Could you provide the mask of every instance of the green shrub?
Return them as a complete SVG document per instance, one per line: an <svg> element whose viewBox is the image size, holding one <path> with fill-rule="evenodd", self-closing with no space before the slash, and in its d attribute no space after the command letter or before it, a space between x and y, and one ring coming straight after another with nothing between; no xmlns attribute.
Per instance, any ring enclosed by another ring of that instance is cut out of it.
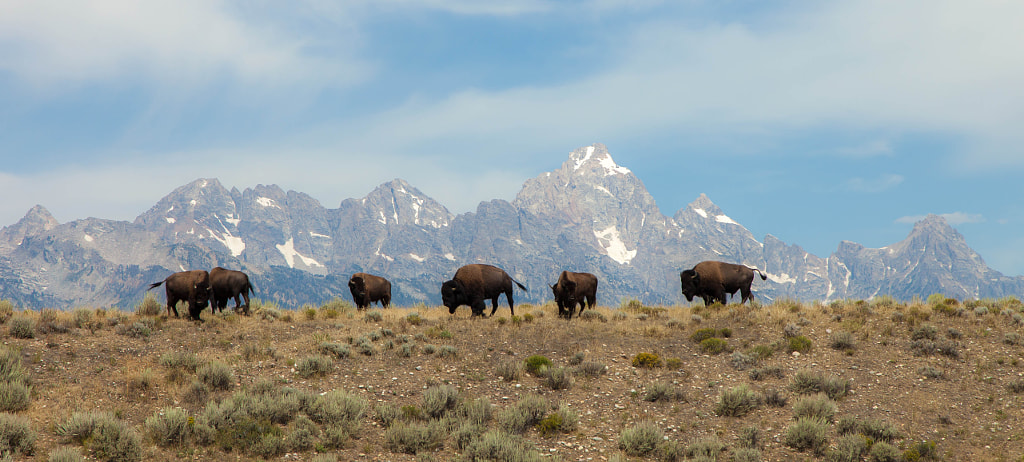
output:
<svg viewBox="0 0 1024 462"><path fill-rule="evenodd" d="M563 390L571 388L574 382L573 377L569 370L563 367L556 367L548 370L546 376L546 384L553 390Z"/></svg>
<svg viewBox="0 0 1024 462"><path fill-rule="evenodd" d="M1024 379L1019 378L1014 380L1007 384L1007 389L1011 392L1017 394L1024 393Z"/></svg>
<svg viewBox="0 0 1024 462"><path fill-rule="evenodd" d="M805 336L801 335L797 335L789 338L788 343L788 350L790 353L797 352L801 353L805 353L809 352L812 348L812 343L810 339Z"/></svg>
<svg viewBox="0 0 1024 462"><path fill-rule="evenodd" d="M868 450L868 445L867 441L862 435L856 434L846 434L838 438L836 447L829 452L827 460L830 462L860 462Z"/></svg>
<svg viewBox="0 0 1024 462"><path fill-rule="evenodd" d="M665 381L657 381L647 386L646 390L643 396L643 400L650 402L669 401L686 401L686 396L684 391Z"/></svg>
<svg viewBox="0 0 1024 462"><path fill-rule="evenodd" d="M533 355L525 359L524 366L527 372L536 376L543 376L549 367L551 367L552 363L547 357L540 355Z"/></svg>
<svg viewBox="0 0 1024 462"><path fill-rule="evenodd" d="M36 331L36 323L34 319L22 314L18 314L13 316L10 320L9 325L9 334L11 337L23 339L31 339L35 337Z"/></svg>
<svg viewBox="0 0 1024 462"><path fill-rule="evenodd" d="M620 434L618 445L628 456L644 457L655 451L663 439L663 432L660 426L650 421L644 421L633 426L625 428Z"/></svg>
<svg viewBox="0 0 1024 462"><path fill-rule="evenodd" d="M467 445L462 455L465 460L476 461L504 461L527 462L539 462L543 460L532 444L520 436L506 433L499 430L492 430L487 432Z"/></svg>
<svg viewBox="0 0 1024 462"><path fill-rule="evenodd" d="M447 412L455 408L458 403L458 390L454 387L450 385L440 385L428 388L423 395L423 409L426 414L432 418L438 418L442 416Z"/></svg>
<svg viewBox="0 0 1024 462"><path fill-rule="evenodd" d="M289 452L303 452L308 451L314 448L317 442L317 438L320 432L319 427L303 414L295 417L288 426L287 435L284 442L285 450Z"/></svg>
<svg viewBox="0 0 1024 462"><path fill-rule="evenodd" d="M728 342L719 338L709 338L700 342L700 349L703 354L716 355L728 351Z"/></svg>
<svg viewBox="0 0 1024 462"><path fill-rule="evenodd" d="M152 292L146 292L142 301L136 307L135 314L139 316L158 316L164 312L165 305L164 305L157 301L156 295Z"/></svg>
<svg viewBox="0 0 1024 462"><path fill-rule="evenodd" d="M452 345L442 345L437 352L438 357L443 358L452 358L457 356L457 348Z"/></svg>
<svg viewBox="0 0 1024 462"><path fill-rule="evenodd" d="M762 368L758 368L752 369L749 373L750 380L759 381L768 378L773 378L780 379L784 378L784 370L779 366L769 366Z"/></svg>
<svg viewBox="0 0 1024 462"><path fill-rule="evenodd" d="M333 361L329 357L322 355L314 355L300 359L295 365L296 373L305 378L316 376L323 376L328 374L333 370L334 366Z"/></svg>
<svg viewBox="0 0 1024 462"><path fill-rule="evenodd" d="M798 419L803 417L814 418L828 422L832 422L834 418L837 408L836 404L823 393L819 393L814 395L804 397L799 399L795 402L793 407L794 415Z"/></svg>
<svg viewBox="0 0 1024 462"><path fill-rule="evenodd" d="M10 300L4 299L0 299L0 324L6 323L13 315L15 311L16 307Z"/></svg>
<svg viewBox="0 0 1024 462"><path fill-rule="evenodd" d="M34 452L34 444L37 436L31 428L30 422L28 418L17 416L12 414L0 413L0 454L9 457L15 454L30 455Z"/></svg>
<svg viewBox="0 0 1024 462"><path fill-rule="evenodd" d="M383 320L383 315L381 311L377 310L372 310L367 312L364 316L364 322L379 322Z"/></svg>
<svg viewBox="0 0 1024 462"><path fill-rule="evenodd" d="M790 425L787 429L784 438L784 444L800 451L811 450L816 454L822 454L828 445L828 423L822 420L813 418L799 418L796 423Z"/></svg>
<svg viewBox="0 0 1024 462"><path fill-rule="evenodd" d="M607 373L607 366L604 364L592 361L586 361L576 368L577 375L582 375L586 377L595 378Z"/></svg>
<svg viewBox="0 0 1024 462"><path fill-rule="evenodd" d="M716 337L717 333L716 329L712 328L703 328L695 331L690 337L693 342L698 344L707 339Z"/></svg>
<svg viewBox="0 0 1024 462"><path fill-rule="evenodd" d="M641 352L633 357L632 362L633 367L644 368L655 368L662 367L663 363L659 355L653 353Z"/></svg>
<svg viewBox="0 0 1024 462"><path fill-rule="evenodd" d="M190 418L187 412L179 408L165 408L158 411L146 419L144 426L147 434L153 442L162 447L175 446L179 446L186 443L191 439Z"/></svg>
<svg viewBox="0 0 1024 462"><path fill-rule="evenodd" d="M272 302L264 302L256 298L251 304L251 310L254 315L265 321L275 321L282 318L283 314L280 308L278 308L276 304Z"/></svg>
<svg viewBox="0 0 1024 462"><path fill-rule="evenodd" d="M0 382L0 412L16 412L28 409L31 402L31 387L20 381L12 382Z"/></svg>
<svg viewBox="0 0 1024 462"><path fill-rule="evenodd" d="M607 317L603 314L597 311L593 310L586 310L578 315L578 319L589 322L594 321L598 321L604 323L608 322ZM620 312L616 312L616 316L621 315L625 317L625 313Z"/></svg>
<svg viewBox="0 0 1024 462"><path fill-rule="evenodd" d="M20 383L30 387L31 380L27 370L23 367L19 351L2 346L0 346L0 383Z"/></svg>
<svg viewBox="0 0 1024 462"><path fill-rule="evenodd" d="M318 344L317 349L324 354L330 354L340 359L344 359L349 357L351 353L350 347L348 345L334 342L323 342Z"/></svg>
<svg viewBox="0 0 1024 462"><path fill-rule="evenodd" d="M363 416L368 406L366 399L342 390L332 390L322 395L315 395L307 405L306 413L313 420L324 425L356 424Z"/></svg>
<svg viewBox="0 0 1024 462"><path fill-rule="evenodd" d="M884 441L880 441L872 445L869 454L869 460L873 462L896 462L902 460L902 455L896 447Z"/></svg>
<svg viewBox="0 0 1024 462"><path fill-rule="evenodd" d="M686 457L700 460L705 459L712 460L716 460L720 453L724 451L726 446L716 437L706 437L694 440L687 446L684 453Z"/></svg>
<svg viewBox="0 0 1024 462"><path fill-rule="evenodd" d="M380 422L384 428L388 428L402 418L402 413L399 407L393 404L385 403L375 407L375 419Z"/></svg>
<svg viewBox="0 0 1024 462"><path fill-rule="evenodd" d="M197 369L197 378L204 383L216 390L230 390L234 385L234 375L231 367L224 363L215 360Z"/></svg>
<svg viewBox="0 0 1024 462"><path fill-rule="evenodd" d="M507 382L511 382L518 381L521 377L524 367L522 362L513 360L505 360L498 363L495 374Z"/></svg>
<svg viewBox="0 0 1024 462"><path fill-rule="evenodd" d="M419 326L423 321L423 320L418 313L412 312L405 317L406 322L410 324L415 326Z"/></svg>
<svg viewBox="0 0 1024 462"><path fill-rule="evenodd" d="M561 405L557 411L548 415L537 424L538 429L542 436L547 436L557 433L570 433L576 430L578 422L578 417L575 411Z"/></svg>
<svg viewBox="0 0 1024 462"><path fill-rule="evenodd" d="M825 393L831 400L837 400L845 396L850 391L850 381L831 374L827 378L820 372L812 371L808 369L803 369L796 372L791 379L790 384L790 389L795 392L800 394Z"/></svg>
<svg viewBox="0 0 1024 462"><path fill-rule="evenodd" d="M747 386L744 383L723 392L715 408L715 413L721 416L741 417L753 410L757 409L761 403L761 397Z"/></svg>
<svg viewBox="0 0 1024 462"><path fill-rule="evenodd" d="M396 423L384 432L384 446L394 453L416 454L421 451L432 450L442 447L447 435L442 423L436 420L425 424L400 422Z"/></svg>
<svg viewBox="0 0 1024 462"><path fill-rule="evenodd" d="M456 414L460 422L467 423L479 426L485 426L492 419L492 411L490 401L486 398L478 398L471 400L464 400L459 403L456 408Z"/></svg>
<svg viewBox="0 0 1024 462"><path fill-rule="evenodd" d="M860 422L859 427L859 431L864 435L876 441L892 442L902 438L901 434L895 426L889 422L877 419L865 419Z"/></svg>
<svg viewBox="0 0 1024 462"><path fill-rule="evenodd" d="M179 369L194 373L202 363L195 354L191 353L178 351L179 352L166 353L160 357L159 362L161 365L170 369Z"/></svg>
<svg viewBox="0 0 1024 462"><path fill-rule="evenodd" d="M534 426L547 415L549 407L548 401L543 397L538 395L530 394L525 396L513 406L508 407L500 412L497 417L498 423L501 428L508 433L519 434L523 433L529 428Z"/></svg>
<svg viewBox="0 0 1024 462"><path fill-rule="evenodd" d="M89 448L98 459L106 461L136 461L142 459L142 451L140 439L136 433L127 425L107 412L74 413L67 422L57 427L57 434L67 441L72 441L79 444L88 443Z"/></svg>
<svg viewBox="0 0 1024 462"><path fill-rule="evenodd" d="M853 333L842 331L837 331L832 333L830 340L830 347L837 350L849 351L855 349L855 343Z"/></svg>
<svg viewBox="0 0 1024 462"><path fill-rule="evenodd" d="M731 462L761 462L762 458L761 452L759 449L751 448L740 448L732 451Z"/></svg>
<svg viewBox="0 0 1024 462"><path fill-rule="evenodd" d="M86 461L79 450L71 447L59 447L51 451L47 460L49 462L81 462Z"/></svg>
<svg viewBox="0 0 1024 462"><path fill-rule="evenodd" d="M117 326L116 333L133 338L148 338L152 333L152 328L144 322L139 321L129 324L122 324Z"/></svg>

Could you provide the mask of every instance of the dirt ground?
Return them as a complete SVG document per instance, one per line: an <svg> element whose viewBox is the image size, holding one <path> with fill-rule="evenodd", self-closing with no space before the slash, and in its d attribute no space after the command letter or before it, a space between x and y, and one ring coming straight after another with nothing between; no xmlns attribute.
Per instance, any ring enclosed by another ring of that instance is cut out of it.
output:
<svg viewBox="0 0 1024 462"><path fill-rule="evenodd" d="M69 311L57 316L66 329L48 329L36 312L14 314L38 319L35 338L12 337L8 323L1 327L4 346L18 350L33 382L31 406L18 414L29 417L37 437L32 460L44 460L60 446L54 429L77 411L110 410L144 436L144 421L162 408L182 407L194 415L206 404L186 401L186 382L172 379L159 359L165 352L193 351L202 361L219 360L231 365L237 383L232 390L213 393L213 402L264 379L319 393L341 388L367 398L370 406L353 440L345 448L328 451L340 460L456 460L461 455L449 438L441 449L410 455L390 452L383 441L383 427L374 417L374 409L385 404L419 405L428 386L447 383L457 387L462 399L487 398L496 412L532 393L574 410L579 418L577 430L545 437L533 428L524 435L546 460L657 460L624 456L618 444L623 429L650 420L664 429L666 439L684 446L702 438L717 437L726 447L717 460L728 461L744 427L757 427L764 437L761 461L825 460L824 456L785 446L786 429L794 422L793 403L800 397L789 387L795 372L806 369L851 380L851 393L837 401L836 420L844 416L889 421L903 436L894 444L903 450L920 441L934 441L942 460L1024 460L1024 394L1012 390L1011 384L1024 379L1024 348L1014 335L1022 335L1021 303L1012 300L988 303L936 307L928 303L839 302L827 305L778 302L770 305L600 308L588 319L559 320L555 306L518 306L515 323L505 306L493 318L471 319L465 306L453 317L442 307L389 308L377 322L349 308L337 314L284 310L282 319L203 313L203 324L162 316L150 317L151 333L133 336L123 327L144 317L108 311L89 327L74 327ZM317 353L316 343L327 340L343 343L381 328L413 338L418 346L408 358L386 347L387 337L374 342L374 354L335 359L332 372L306 379L294 372L295 361ZM505 381L495 373L502 361L520 360L543 354L559 367L582 361L606 365L606 373L596 377L576 376L568 389L552 390L543 379L524 373L518 381ZM758 392L778 391L789 403L779 408L764 404L742 417L724 417L714 414L722 393L743 383ZM144 437L143 460L253 460L258 458L209 446L158 447ZM778 368L783 376L752 380L749 368L738 370L733 352L751 352L757 347L774 352L752 368ZM956 345L953 354L918 354L911 338L923 326L933 326L938 338ZM706 355L690 336L704 328L729 329L728 352ZM684 392L683 399L650 403L642 399L649 386L665 380ZM632 358L642 352L658 354L664 365L653 368L633 367ZM786 346L792 335L803 335L811 341L809 352L791 353ZM851 333L852 349L841 350L830 347L837 332ZM426 353L427 345L455 347L454 357ZM146 391L132 384L149 369L154 379ZM316 452L282 454L278 460L312 460ZM406 319L414 312L423 320L416 326ZM839 434L831 427L828 437L834 447ZM253 350L272 353L264 357L250 357Z"/></svg>

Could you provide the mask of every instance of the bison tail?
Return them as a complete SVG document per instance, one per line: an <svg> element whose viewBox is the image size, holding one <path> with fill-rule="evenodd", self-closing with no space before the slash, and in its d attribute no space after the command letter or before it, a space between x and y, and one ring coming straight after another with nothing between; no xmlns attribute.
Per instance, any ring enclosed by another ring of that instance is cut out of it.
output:
<svg viewBox="0 0 1024 462"><path fill-rule="evenodd" d="M518 286L518 287L524 291L528 291L528 290L523 284L519 282L514 279L511 280Z"/></svg>
<svg viewBox="0 0 1024 462"><path fill-rule="evenodd" d="M753 271L757 272L760 276L762 280L766 280L767 278L766 274L764 273L760 270L756 268L753 268Z"/></svg>
<svg viewBox="0 0 1024 462"><path fill-rule="evenodd" d="M165 278L165 280L150 284L147 290L151 290L159 286L165 282L166 280Z"/></svg>

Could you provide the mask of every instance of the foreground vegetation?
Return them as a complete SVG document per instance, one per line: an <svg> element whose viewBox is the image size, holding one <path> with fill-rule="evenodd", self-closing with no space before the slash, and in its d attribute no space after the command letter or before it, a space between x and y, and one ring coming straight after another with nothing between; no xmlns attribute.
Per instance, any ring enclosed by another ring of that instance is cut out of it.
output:
<svg viewBox="0 0 1024 462"><path fill-rule="evenodd" d="M27 311L0 299L0 454L11 460L240 460L658 460L747 461L791 459L841 461L1024 460L1024 304L1015 298L962 302L937 295L905 304L888 298L820 304L782 300L767 304L652 308L633 301L588 311L572 322L557 318L554 305L517 307L517 317L501 309L494 318L470 319L466 309L451 317L445 308L423 306L359 312L342 300L290 310L257 301L251 317L203 312L203 324L166 317L158 301L149 297L132 312L85 308Z"/></svg>

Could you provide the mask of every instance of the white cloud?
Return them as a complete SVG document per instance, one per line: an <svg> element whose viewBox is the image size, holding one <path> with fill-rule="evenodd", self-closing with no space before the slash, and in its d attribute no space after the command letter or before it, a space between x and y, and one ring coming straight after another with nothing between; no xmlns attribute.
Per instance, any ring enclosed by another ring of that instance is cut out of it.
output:
<svg viewBox="0 0 1024 462"><path fill-rule="evenodd" d="M980 223L985 221L983 215L979 214L971 214L959 211L951 213L937 214L946 220L949 225L956 225L968 223ZM925 219L927 215L902 216L894 221L897 223L913 224Z"/></svg>
<svg viewBox="0 0 1024 462"><path fill-rule="evenodd" d="M873 140L859 145L853 146L840 147L834 150L839 155L847 157L862 158L881 156L889 156L895 153L889 141L885 140Z"/></svg>
<svg viewBox="0 0 1024 462"><path fill-rule="evenodd" d="M976 165L1023 163L1022 156L994 147L1024 144L1018 127L1024 124L1024 85L1024 65L1016 45L1024 40L1024 31L1015 19L1024 16L1024 3L936 1L901 2L869 1L799 5L804 11L785 11L761 23L719 23L695 27L693 21L655 21L638 25L632 35L619 40L612 66L554 85L527 84L494 91L467 89L437 100L411 99L406 105L376 115L355 131L360 138L385 139L398 149L411 148L429 140L522 138L524 132L540 145L558 145L567 132L575 137L607 139L618 135L639 136L670 131L680 136L770 136L766 134L817 130L824 127L893 133L938 134L963 141L961 155ZM873 141L839 155L885 154L892 149L885 141Z"/></svg>
<svg viewBox="0 0 1024 462"><path fill-rule="evenodd" d="M904 181L904 176L896 174L886 174L874 179L854 178L847 180L846 185L849 190L857 192L878 193L896 187Z"/></svg>
<svg viewBox="0 0 1024 462"><path fill-rule="evenodd" d="M311 45L309 38L252 21L247 23L229 2L214 0L159 0L140 2L128 0L79 1L40 0L0 2L0 71L9 72L29 86L57 88L63 85L118 81L128 77L158 82L168 86L200 83L223 77L242 84L271 85L320 84L343 85L366 77L366 65L346 56L346 50L338 48L330 59L313 55L307 48Z"/></svg>

